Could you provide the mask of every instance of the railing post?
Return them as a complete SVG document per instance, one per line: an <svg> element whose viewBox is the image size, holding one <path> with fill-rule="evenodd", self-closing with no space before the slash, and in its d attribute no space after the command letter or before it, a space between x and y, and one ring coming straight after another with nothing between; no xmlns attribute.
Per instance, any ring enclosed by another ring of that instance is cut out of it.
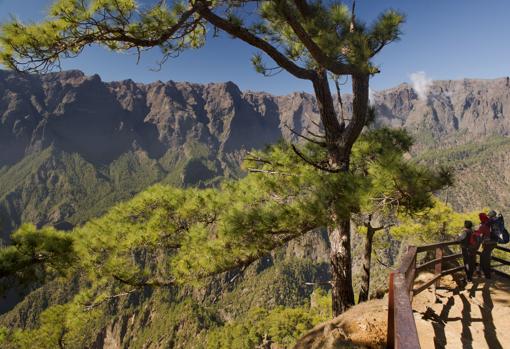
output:
<svg viewBox="0 0 510 349"><path fill-rule="evenodd" d="M437 260L435 264L435 276L440 275L442 272L442 265L443 249L442 247L438 247L436 248L435 259ZM435 293L437 288L440 286L440 279L439 279L435 282L434 293Z"/></svg>
<svg viewBox="0 0 510 349"><path fill-rule="evenodd" d="M395 338L395 329L394 325L395 325L394 313L395 309L394 310L395 305L394 292L394 279L395 271L391 271L389 277L388 303L388 310L387 333L387 349L394 349L395 347L394 336Z"/></svg>
<svg viewBox="0 0 510 349"><path fill-rule="evenodd" d="M417 253L415 253L414 256L411 266L410 275L408 278L408 291L411 303L412 305L413 298L413 294L414 280L416 276L416 267Z"/></svg>

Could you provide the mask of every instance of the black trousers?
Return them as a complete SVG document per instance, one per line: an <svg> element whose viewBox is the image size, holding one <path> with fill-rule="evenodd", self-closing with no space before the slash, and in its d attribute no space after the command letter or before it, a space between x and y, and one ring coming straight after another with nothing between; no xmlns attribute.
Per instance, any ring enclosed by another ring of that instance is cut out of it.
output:
<svg viewBox="0 0 510 349"><path fill-rule="evenodd" d="M495 243L484 243L480 259L480 264L481 270L486 278L490 278L491 276L491 256L492 252L496 245Z"/></svg>
<svg viewBox="0 0 510 349"><path fill-rule="evenodd" d="M467 280L469 281L471 280L476 267L476 252L475 250L464 247L462 249L462 253Z"/></svg>

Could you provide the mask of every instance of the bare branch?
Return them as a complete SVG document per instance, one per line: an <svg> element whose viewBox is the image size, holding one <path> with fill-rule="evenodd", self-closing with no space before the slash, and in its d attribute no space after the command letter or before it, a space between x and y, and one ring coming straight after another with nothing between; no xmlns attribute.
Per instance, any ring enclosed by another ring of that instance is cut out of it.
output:
<svg viewBox="0 0 510 349"><path fill-rule="evenodd" d="M116 275L111 276L116 280L124 284L125 284L137 287L143 287L147 286L158 287L166 287L173 286L176 284L175 280L166 280L168 281L154 280L142 281L140 280L126 279Z"/></svg>
<svg viewBox="0 0 510 349"><path fill-rule="evenodd" d="M84 309L85 311L89 311L101 305L114 299L122 297L127 296L132 293L138 291L138 289L132 289L132 290L118 294L106 297L105 299L99 302L92 303L84 305Z"/></svg>
<svg viewBox="0 0 510 349"><path fill-rule="evenodd" d="M392 269L391 266L390 266L387 264L382 262L378 256L376 259L379 264L388 269Z"/></svg>
<svg viewBox="0 0 510 349"><path fill-rule="evenodd" d="M354 32L355 28L355 17L356 19L355 12L355 6L356 2L357 1L353 0L352 4L351 13L351 14L350 33Z"/></svg>
<svg viewBox="0 0 510 349"><path fill-rule="evenodd" d="M331 286L333 284L332 281L326 281L324 282L305 282L306 287L307 286L324 285L329 285Z"/></svg>
<svg viewBox="0 0 510 349"><path fill-rule="evenodd" d="M229 283L231 283L235 281L240 275L242 275L249 265L251 265L254 261L252 263L244 265L236 275L229 280Z"/></svg>
<svg viewBox="0 0 510 349"><path fill-rule="evenodd" d="M313 136L317 138L325 138L325 135L323 135L317 134L307 128L306 130L307 132L308 133Z"/></svg>
<svg viewBox="0 0 510 349"><path fill-rule="evenodd" d="M317 169L331 173L339 173L340 171L340 169L333 169L324 167L310 160L303 154L297 149L295 145L292 145L292 148L296 154L297 155L305 162L311 165Z"/></svg>
<svg viewBox="0 0 510 349"><path fill-rule="evenodd" d="M315 121L305 113L309 118L310 122L313 124L319 129L322 127L320 124Z"/></svg>
<svg viewBox="0 0 510 349"><path fill-rule="evenodd" d="M286 124L285 123L285 127L289 129L291 132L297 136L302 138L310 142L318 145L324 147L326 147L327 144L324 142L315 140L305 136L299 133L291 128Z"/></svg>
<svg viewBox="0 0 510 349"><path fill-rule="evenodd" d="M273 166L281 166L283 167L284 165L278 162L274 162L266 159L261 158L257 156L256 156L250 152L247 152L247 156L245 157L245 161L257 162L267 164Z"/></svg>
<svg viewBox="0 0 510 349"><path fill-rule="evenodd" d="M281 172L275 171L266 170L250 168L247 170L252 173L261 173L272 174L290 176L294 176L293 174Z"/></svg>

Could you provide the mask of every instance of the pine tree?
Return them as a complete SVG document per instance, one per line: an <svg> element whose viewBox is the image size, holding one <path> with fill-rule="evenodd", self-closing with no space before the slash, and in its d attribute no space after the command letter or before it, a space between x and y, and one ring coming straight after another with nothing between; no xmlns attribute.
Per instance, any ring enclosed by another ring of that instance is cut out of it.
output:
<svg viewBox="0 0 510 349"><path fill-rule="evenodd" d="M63 57L77 56L86 46L97 43L116 51L134 50L139 53L154 46L162 49L162 62L186 50L203 46L208 32L222 31L258 49L277 65L276 70L285 70L297 78L312 82L325 137L315 142L325 149L324 158L316 161L306 158L302 152L294 148L302 160L325 172L350 172L352 147L366 123L369 89L369 76L380 72L370 60L388 44L398 39L404 17L394 10L385 11L372 25L366 25L355 16L354 0L351 9L343 3L299 0L245 1L219 1L201 0L185 2L177 1L159 1L153 6L145 7L133 0L57 0L51 8L49 19L41 23L26 25L15 20L3 25L0 37L2 62L13 69L39 71L51 68ZM331 243L331 269L333 277L333 312L338 315L354 303L351 269L350 233L351 212L347 210L336 211L340 197L329 202L328 232ZM353 111L350 121L338 120L329 84L328 72L338 76L347 75L352 77ZM276 69L267 67L261 55L257 53L251 61L259 72L269 75Z"/></svg>
<svg viewBox="0 0 510 349"><path fill-rule="evenodd" d="M35 279L42 278L46 275L56 273L63 273L73 265L75 261L74 246L73 247L74 239L68 234L63 232L59 232L52 228L48 228L36 229L36 227L30 224L23 224L16 232L11 235L11 244L9 245L0 247L0 279L13 276L20 281L32 281Z"/></svg>

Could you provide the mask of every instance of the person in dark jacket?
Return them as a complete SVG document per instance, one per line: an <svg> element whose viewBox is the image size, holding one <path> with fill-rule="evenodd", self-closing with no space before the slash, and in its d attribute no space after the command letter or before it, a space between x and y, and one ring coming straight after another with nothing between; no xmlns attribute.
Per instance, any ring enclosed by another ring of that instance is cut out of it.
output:
<svg viewBox="0 0 510 349"><path fill-rule="evenodd" d="M479 243L474 238L473 223L468 220L464 222L464 226L463 230L458 239L460 243L464 264L467 279L468 283L472 281L472 277L476 267L476 253L479 247Z"/></svg>
<svg viewBox="0 0 510 349"><path fill-rule="evenodd" d="M491 256L492 252L496 245L496 241L493 240L491 236L491 218L486 214L482 212L479 216L481 223L476 233L481 236L482 242L482 251L480 259L480 267L483 274L486 279L491 279ZM491 214L495 211L490 211L489 214Z"/></svg>

